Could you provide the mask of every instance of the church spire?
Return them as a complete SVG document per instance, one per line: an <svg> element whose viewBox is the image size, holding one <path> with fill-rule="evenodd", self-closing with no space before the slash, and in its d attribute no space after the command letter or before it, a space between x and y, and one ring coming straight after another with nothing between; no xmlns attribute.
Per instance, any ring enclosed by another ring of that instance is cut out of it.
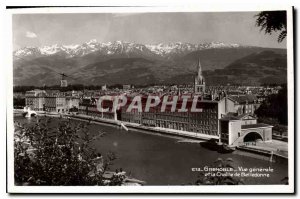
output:
<svg viewBox="0 0 300 199"><path fill-rule="evenodd" d="M202 69L200 61L200 57L198 60L198 64L197 68L198 72L198 79L202 79Z"/></svg>
<svg viewBox="0 0 300 199"><path fill-rule="evenodd" d="M200 62L200 58L198 59L197 72L197 77L198 83L203 84L204 82L204 78L202 72L202 67Z"/></svg>
<svg viewBox="0 0 300 199"><path fill-rule="evenodd" d="M198 94L203 94L205 91L205 83L204 78L202 72L202 67L200 62L200 58L198 59L197 70L197 76L195 78L195 93Z"/></svg>

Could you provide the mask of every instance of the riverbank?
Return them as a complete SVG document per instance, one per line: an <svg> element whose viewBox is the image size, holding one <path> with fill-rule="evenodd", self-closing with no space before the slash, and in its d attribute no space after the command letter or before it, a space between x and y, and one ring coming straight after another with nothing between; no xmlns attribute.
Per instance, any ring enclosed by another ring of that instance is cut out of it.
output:
<svg viewBox="0 0 300 199"><path fill-rule="evenodd" d="M182 137L183 138L202 140L219 139L219 137L218 136L202 134L191 132L172 129L169 129L157 127L149 127L138 124L120 121L112 120L113 119L98 118L86 115L80 114L74 115L76 114L60 114L56 112L37 111L37 115L41 116L60 117L77 119L78 120L82 120L90 122L94 122L108 124L121 127L121 123L122 124L130 130L141 130L150 131L154 133L164 134Z"/></svg>
<svg viewBox="0 0 300 199"><path fill-rule="evenodd" d="M119 121L101 118L94 118L89 116L83 115L66 115L69 117L76 119L85 119L91 122L107 123L118 126L121 126L121 123L125 125L128 129L133 130L141 130L150 131L153 133L165 134L177 136L184 138L190 138L199 140L203 140L218 139L218 136L207 135L203 134L196 133L178 130L155 127L149 127L138 124Z"/></svg>
<svg viewBox="0 0 300 199"><path fill-rule="evenodd" d="M278 153L278 151L275 151L275 152L271 149L266 149L253 147L245 146L240 146L236 148L241 151L248 152L262 156L264 160L267 160L271 162L283 162L287 163L288 161L288 156L286 152L286 154Z"/></svg>
<svg viewBox="0 0 300 199"><path fill-rule="evenodd" d="M128 130L139 131L144 131L153 134L163 135L175 137L180 138L179 142L198 143L202 141L206 141L212 139L219 139L219 136L214 136L196 133L178 130L161 128L157 127L149 127L138 124L131 123L102 118L98 118L86 115L80 114L74 115L76 114L60 114L56 112L52 112L38 111L39 116L57 117L68 118L87 122L94 123L98 123L101 125L105 125L116 126L122 128L121 124L125 125ZM287 151L283 150L275 150L274 147L268 147L265 143L261 146L242 146L235 148L238 150L252 153L257 155L261 155L265 160L271 159L272 162L277 160L284 161L288 159L288 155ZM16 114L20 114L22 110L17 110L13 112ZM281 141L276 141L279 142Z"/></svg>
<svg viewBox="0 0 300 199"><path fill-rule="evenodd" d="M95 147L96 151L104 155L113 152L117 157L113 162L109 170L114 171L121 168L128 173L129 176L135 177L143 181L147 182L146 186L157 185L179 185L192 183L196 181L199 173L192 170L192 168L201 168L212 165L216 160L220 158L224 160L231 158L235 167L241 167L250 168L259 167L266 168L270 166L275 169L270 178L258 178L246 177L242 180L248 185L267 184L282 184L281 179L288 175L288 164L284 163L270 163L267 158L253 153L237 150L232 153L220 153L203 147L199 144L191 140L202 142L203 140L189 139L163 133L154 133L150 131L138 130L134 130L126 131L118 126L106 123L91 122L87 127L92 135L98 135L100 131L105 133L105 136L93 143L93 147ZM18 123L26 125L35 125L38 120L44 121L44 117L40 116L32 118L16 117L14 119L16 124ZM49 128L56 129L60 122L69 120L66 118L53 117L49 122ZM79 124L80 120L75 120L71 118L70 121L73 124Z"/></svg>

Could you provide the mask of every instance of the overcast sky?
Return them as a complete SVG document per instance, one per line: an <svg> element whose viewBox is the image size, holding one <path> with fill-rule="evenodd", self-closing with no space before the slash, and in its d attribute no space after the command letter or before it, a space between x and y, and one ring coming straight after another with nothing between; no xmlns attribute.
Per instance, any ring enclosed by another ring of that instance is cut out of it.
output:
<svg viewBox="0 0 300 199"><path fill-rule="evenodd" d="M161 13L101 14L15 14L13 17L13 44L14 50L27 46L40 46L56 44L80 44L95 39L101 42L106 42L118 40L145 44L165 42L174 42L178 41L194 43L213 42L211 41L230 43L267 47L286 48L286 42L277 43L277 34L271 35L265 35L264 32L260 32L260 28L255 26L255 12L237 12L235 13Z"/></svg>

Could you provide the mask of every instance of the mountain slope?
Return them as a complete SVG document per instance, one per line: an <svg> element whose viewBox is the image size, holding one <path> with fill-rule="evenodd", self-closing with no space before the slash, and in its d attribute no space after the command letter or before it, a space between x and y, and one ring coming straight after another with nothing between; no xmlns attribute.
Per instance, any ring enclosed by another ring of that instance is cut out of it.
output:
<svg viewBox="0 0 300 199"><path fill-rule="evenodd" d="M157 81L150 69L153 62L142 58L119 58L117 59L113 59L106 61L94 63L87 66L71 74L74 77L81 80L81 83L86 84L88 82L91 84L117 84L150 84Z"/></svg>
<svg viewBox="0 0 300 199"><path fill-rule="evenodd" d="M220 82L221 83L226 83L250 85L270 84L275 83L279 84L287 82L287 60L286 55L271 51L267 51L257 52L240 59L227 66L223 69L217 69L212 72L206 72L208 82L215 84Z"/></svg>
<svg viewBox="0 0 300 199"><path fill-rule="evenodd" d="M207 85L225 85L229 84L246 85L276 84L287 83L287 60L286 55L281 51L272 51L268 50L266 51L256 52L235 61L225 67L221 69L207 70L203 72L205 79ZM183 82L187 83L192 84L195 73L186 73L173 76L164 80L165 83L174 84L179 84Z"/></svg>
<svg viewBox="0 0 300 199"><path fill-rule="evenodd" d="M192 44L176 42L167 44L147 45L124 42L119 41L106 43L100 43L93 40L80 45L61 46L57 45L39 48L25 48L14 52L14 85L55 85L59 84L60 76L58 73L65 73L73 78L68 79L69 83L96 84L137 84L144 85L148 84L177 83L182 84L193 83L193 77L196 72L198 58L200 58L203 70L208 84L247 83L251 84L262 83L274 83L285 80L284 75L286 72L286 49L273 49L257 47L242 46L235 44L212 43L206 44Z"/></svg>

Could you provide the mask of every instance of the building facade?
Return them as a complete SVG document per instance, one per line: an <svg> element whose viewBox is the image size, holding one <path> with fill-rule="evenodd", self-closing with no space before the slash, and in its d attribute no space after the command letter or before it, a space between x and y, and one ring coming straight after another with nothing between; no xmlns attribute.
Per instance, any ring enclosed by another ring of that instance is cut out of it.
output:
<svg viewBox="0 0 300 199"><path fill-rule="evenodd" d="M31 110L38 111L43 111L44 109L45 100L46 92L44 90L34 89L36 90L28 91L25 94L25 105L26 107L30 107Z"/></svg>
<svg viewBox="0 0 300 199"><path fill-rule="evenodd" d="M257 123L257 119L253 116L249 114L237 115L236 116L228 114L219 120L220 132L220 139L222 143L229 145L237 146L246 145L255 145L256 142L263 141L263 142L272 141L272 126L267 124Z"/></svg>
<svg viewBox="0 0 300 199"><path fill-rule="evenodd" d="M246 94L244 95L239 95L231 96L229 97L235 101L235 108L239 115L240 114L254 114L255 110L259 109L260 103L258 99L255 95L251 94Z"/></svg>
<svg viewBox="0 0 300 199"><path fill-rule="evenodd" d="M111 101L105 100L102 103L102 108L105 109L109 108L109 111L101 111L97 106L97 100L99 99L93 98L85 98L87 99L82 99L79 103L79 114L82 114L91 116L97 118L101 118L114 120L116 116L116 112L113 109L113 104Z"/></svg>
<svg viewBox="0 0 300 199"><path fill-rule="evenodd" d="M42 111L44 110L45 98L43 96L39 96L33 97L34 96L29 96L25 98L25 105L26 107L30 107L31 110L38 111Z"/></svg>
<svg viewBox="0 0 300 199"><path fill-rule="evenodd" d="M66 113L67 111L66 97L62 96L49 96L45 97L45 110L49 112L55 112L62 113Z"/></svg>
<svg viewBox="0 0 300 199"><path fill-rule="evenodd" d="M76 112L76 109L78 112L79 106L79 100L81 100L77 97L66 97L66 111L68 112L72 111L70 112Z"/></svg>
<svg viewBox="0 0 300 199"><path fill-rule="evenodd" d="M218 121L221 117L221 116L234 111L234 102L228 98L224 98L219 101L199 100L197 103L198 112L192 112L190 108L192 105L192 101L187 101L187 112L180 112L178 111L172 112L167 106L166 111L162 112L161 109L161 103L157 106L150 109L149 112L141 112L136 109L128 110L128 106L122 107L120 116L119 120L126 122L140 124L144 126L163 128L184 131L193 132L199 134L210 135L214 137L219 135L219 127ZM182 106L182 101L178 100L176 105L178 109ZM143 108L145 105L145 100L142 100Z"/></svg>

